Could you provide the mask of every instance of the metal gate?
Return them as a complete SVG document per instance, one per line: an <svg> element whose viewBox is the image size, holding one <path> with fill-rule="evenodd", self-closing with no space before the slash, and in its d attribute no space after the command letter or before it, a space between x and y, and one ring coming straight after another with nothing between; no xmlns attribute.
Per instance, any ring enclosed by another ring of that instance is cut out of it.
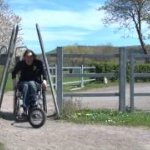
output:
<svg viewBox="0 0 150 150"><path fill-rule="evenodd" d="M57 92L56 90L57 96L57 101L60 112L62 112L63 108L64 99L67 97L115 97L113 96L118 97L119 103L118 110L123 112L126 111L126 65L127 60L126 51L124 48L120 48L118 54L111 54L113 55L107 54L102 55L94 54L67 54L63 53L63 49L62 47L58 47L56 52L57 64L57 72L56 70L57 76ZM114 93L65 93L63 89L63 78L66 77L70 78L75 77L96 77L94 78L101 77L109 77L107 78L114 77L115 75L115 74L111 72L112 73L83 73L85 74L78 73L74 73L68 74L64 73L63 68L65 68L64 64L64 60L67 58L71 59L76 57L77 58L96 58L101 60L105 59L110 60L115 58L118 59L119 65L119 70L118 74L119 82L119 91Z"/></svg>
<svg viewBox="0 0 150 150"><path fill-rule="evenodd" d="M137 63L137 62L142 60L145 61L150 60L150 55L144 54L133 54L135 53L131 54L130 63L131 67L130 78L130 107L132 111L135 110L135 97L143 97L150 96L150 91L149 93L139 92L135 92L135 79L138 78L150 78L150 71L149 73L143 72L136 72L135 68Z"/></svg>

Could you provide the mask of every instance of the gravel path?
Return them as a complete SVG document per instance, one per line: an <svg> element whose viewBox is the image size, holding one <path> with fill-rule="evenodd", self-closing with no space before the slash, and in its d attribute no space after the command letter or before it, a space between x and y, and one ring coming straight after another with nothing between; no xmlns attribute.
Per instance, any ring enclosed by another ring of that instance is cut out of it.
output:
<svg viewBox="0 0 150 150"><path fill-rule="evenodd" d="M67 123L62 121L53 120L52 118L48 118L47 122L46 122L45 126L39 129L32 129L28 123L17 123L13 124L12 116L11 111L12 113L12 99L13 93L9 92L5 94L4 101L2 108L2 111L4 115L4 119L0 119L0 141L6 145L6 149L11 150L150 150L150 129L142 128L137 128L117 127L97 125L79 125L71 123ZM92 107L96 107L100 106L98 99L95 100L91 103L89 99L83 99L86 101L82 103L82 107L90 107L90 103L92 104ZM112 102L108 101L107 106L103 101L103 107L108 106L113 108L115 106L116 108L116 100L112 98ZM136 103L138 107L138 105L141 107L140 103L142 103L142 108L148 108L146 101L144 102L145 99L141 99L141 101ZM53 114L54 108L52 102L49 102L49 114ZM116 87L112 88L108 88L104 89L96 90L97 92L102 91L107 91L116 90ZM106 99L102 99L101 101L108 100ZM143 90L147 89L148 91L148 86ZM48 97L50 99L51 96L49 94ZM143 86L139 86L139 89Z"/></svg>

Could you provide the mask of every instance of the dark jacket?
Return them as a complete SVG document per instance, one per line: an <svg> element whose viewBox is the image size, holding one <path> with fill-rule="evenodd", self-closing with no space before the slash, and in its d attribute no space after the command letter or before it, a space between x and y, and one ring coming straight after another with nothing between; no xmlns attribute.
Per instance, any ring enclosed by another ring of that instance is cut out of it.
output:
<svg viewBox="0 0 150 150"><path fill-rule="evenodd" d="M20 61L19 61L14 68L14 70L12 72L12 79L15 79L17 74L19 73L20 74L19 81L19 82L30 81L35 81L39 83L42 83L42 80L46 80L46 74L42 61L38 60L34 60L33 64L30 66L26 64L24 60Z"/></svg>

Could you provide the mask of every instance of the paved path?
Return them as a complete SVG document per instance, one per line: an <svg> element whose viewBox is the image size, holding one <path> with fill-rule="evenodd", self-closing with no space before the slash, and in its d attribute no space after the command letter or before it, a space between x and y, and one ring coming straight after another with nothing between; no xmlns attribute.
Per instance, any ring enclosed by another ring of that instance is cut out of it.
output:
<svg viewBox="0 0 150 150"><path fill-rule="evenodd" d="M51 119L48 119L44 127L37 129L32 129L28 123L19 123L12 125L13 121L11 111L12 113L12 99L13 93L9 92L5 94L2 110L4 113L4 119L0 119L0 141L6 145L6 149L11 150L150 150L150 129L142 128L113 127L109 126L95 125L79 125L71 123L68 123ZM116 104L116 100L112 99L106 104L107 99L105 98L99 102L100 99L93 100L90 102L91 99L83 99L86 101L82 103L82 107L90 107L91 103L93 105L91 107L98 107L98 105L102 107L108 106L113 108ZM140 107L141 107L140 103L145 103L141 108L149 108L147 100L141 99L144 102L138 102ZM49 114L52 114L54 111L53 103L49 101L49 110ZM103 91L107 92L107 91L111 92L111 90L115 90L116 86L112 88L109 88L97 90L95 91ZM142 91L141 90L142 86L139 86L138 90ZM148 91L149 86L143 89ZM49 100L51 96L47 95Z"/></svg>
<svg viewBox="0 0 150 150"><path fill-rule="evenodd" d="M72 98L77 101L78 101L83 108L107 108L118 109L119 103L119 97L97 97L95 98L87 97L85 98ZM135 97L135 108L137 109L150 111L150 97ZM90 92L99 93L114 93L119 91L117 86L113 87L109 87L97 89L90 90ZM150 93L150 84L145 84L139 83L141 84L136 84L135 88L135 92L138 93ZM126 92L126 105L129 106L130 106L130 94L129 85L127 85ZM88 92L87 90L86 92Z"/></svg>

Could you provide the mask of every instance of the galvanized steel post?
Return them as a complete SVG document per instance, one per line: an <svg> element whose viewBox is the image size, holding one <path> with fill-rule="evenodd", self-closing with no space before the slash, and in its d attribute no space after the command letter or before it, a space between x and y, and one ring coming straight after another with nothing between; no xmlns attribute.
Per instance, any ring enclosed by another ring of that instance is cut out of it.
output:
<svg viewBox="0 0 150 150"><path fill-rule="evenodd" d="M57 50L57 99L58 107L61 114L63 111L63 51L62 47L58 47Z"/></svg>
<svg viewBox="0 0 150 150"><path fill-rule="evenodd" d="M120 55L119 62L120 69L119 70L119 111L124 112L126 111L126 67L127 59L126 52L125 48L120 48L119 51Z"/></svg>
<svg viewBox="0 0 150 150"><path fill-rule="evenodd" d="M131 55L131 66L130 79L130 107L132 112L134 109L134 85L135 79L134 74L135 66L135 62L134 55Z"/></svg>
<svg viewBox="0 0 150 150"><path fill-rule="evenodd" d="M84 77L82 75L81 80L81 88L84 88ZM80 69L81 74L83 75L84 73L84 68L83 63Z"/></svg>
<svg viewBox="0 0 150 150"><path fill-rule="evenodd" d="M4 92L8 76L9 72L8 73L9 69L9 68L11 64L13 57L16 44L18 32L19 31L19 27L17 24L17 26L13 28L11 36L9 45L8 50L8 54L6 63L2 77L2 79L0 87L0 110L1 108L2 102L3 100Z"/></svg>
<svg viewBox="0 0 150 150"><path fill-rule="evenodd" d="M56 113L57 113L57 117L60 117L60 113L58 107L56 96L55 90L53 84L52 76L50 72L48 61L45 53L43 42L42 38L38 24L36 24L36 28L37 32L40 45L43 57L43 58L45 65L48 76L48 80L49 82L52 95L55 107Z"/></svg>

